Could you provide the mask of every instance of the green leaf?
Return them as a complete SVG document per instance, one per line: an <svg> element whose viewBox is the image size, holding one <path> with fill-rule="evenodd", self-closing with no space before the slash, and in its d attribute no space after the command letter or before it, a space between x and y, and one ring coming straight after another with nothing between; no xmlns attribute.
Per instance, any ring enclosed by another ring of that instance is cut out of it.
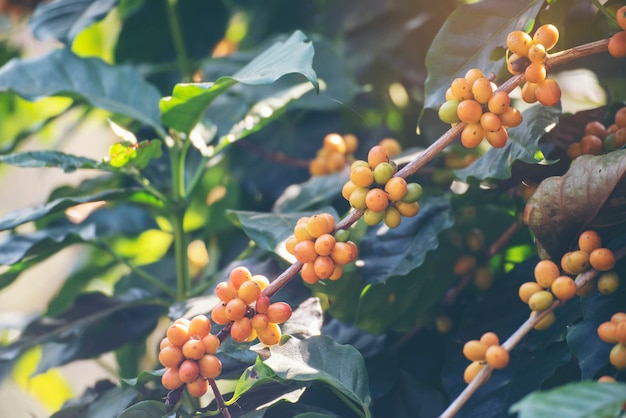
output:
<svg viewBox="0 0 626 418"><path fill-rule="evenodd" d="M523 122L517 127L508 129L509 138L505 146L501 148L492 148L473 163L467 168L455 171L458 178L466 182L471 177L481 180L490 179L506 179L510 177L513 163L519 161L529 164L535 164L546 163L546 161L538 161L534 156L539 149L538 142L546 132L545 128L557 122L560 114L560 107L547 107L540 105L535 105L525 111Z"/></svg>
<svg viewBox="0 0 626 418"><path fill-rule="evenodd" d="M36 254L40 251L49 252L50 246L54 246L58 252L58 250L72 244L94 240L96 236L95 224L84 224L82 225L72 225L57 227L41 230L26 234L18 235L11 234L0 237L0 265L12 265L22 260L28 255Z"/></svg>
<svg viewBox="0 0 626 418"><path fill-rule="evenodd" d="M161 381L160 380L165 370L165 368L153 371L141 371L136 378L121 379L122 385L125 385L137 388L144 385L149 382Z"/></svg>
<svg viewBox="0 0 626 418"><path fill-rule="evenodd" d="M112 66L97 58L80 58L67 49L67 48L54 50L43 56L32 59L13 59L0 69L0 91L13 91L25 99L33 101L48 96L60 96L84 99L92 105L111 112L127 116L150 126L164 136L165 134L160 122L158 106L160 95L154 87L141 78L139 74L134 68L127 66Z"/></svg>
<svg viewBox="0 0 626 418"><path fill-rule="evenodd" d="M165 404L165 402L161 402L152 400L146 400L130 406L121 413L117 418L161 418L168 412L168 408Z"/></svg>
<svg viewBox="0 0 626 418"><path fill-rule="evenodd" d="M587 228L596 226L613 228L624 223L624 204L622 199L626 185L624 178L626 171L626 150L621 149L601 156L583 155L575 159L565 175L550 177L541 182L527 204L526 211L528 218L528 225L535 235L537 243L549 254L558 257L572 248L581 232Z"/></svg>
<svg viewBox="0 0 626 418"><path fill-rule="evenodd" d="M584 381L568 384L552 390L532 393L511 407L509 413L519 413L519 418L544 418L549 416L575 418L613 418L619 416L626 398L626 384L620 383L601 383Z"/></svg>
<svg viewBox="0 0 626 418"><path fill-rule="evenodd" d="M257 85L270 84L287 74L298 73L303 75L318 89L319 87L315 73L311 66L313 57L313 45L302 32L296 31L285 41L276 43L258 56L247 65L232 76L223 76L213 83L182 83L175 86L171 97L162 98L160 102L161 118L164 124L171 128L184 132L190 132L197 123L207 106L221 93L238 82L246 84Z"/></svg>
<svg viewBox="0 0 626 418"><path fill-rule="evenodd" d="M422 264L428 252L438 247L439 243L438 236L440 232L452 226L454 221L450 203L447 198L423 198L419 214L412 218L403 218L399 227L394 229L387 229L383 225L376 228L370 228L360 243L359 250L359 259L364 262L364 266L361 270L365 283L381 283L393 276L400 276L405 275Z"/></svg>
<svg viewBox="0 0 626 418"><path fill-rule="evenodd" d="M323 336L316 336L303 341L291 338L279 345L270 347L270 356L264 363L272 369L279 378L290 381L308 382L313 381L322 381L340 392L360 407L367 418L371 416L369 408L371 401L365 363L360 353L353 347L349 345L341 345L335 342L331 338Z"/></svg>
<svg viewBox="0 0 626 418"><path fill-rule="evenodd" d="M98 169L107 170L107 165L88 158L76 156L57 151L30 151L26 152L21 152L10 154L0 155L0 163L2 163L18 167L40 168L43 167L55 167L60 168L67 173L72 172L78 169Z"/></svg>
<svg viewBox="0 0 626 418"><path fill-rule="evenodd" d="M261 360L258 356L254 365L245 370L238 380L234 393L231 399L227 401L227 405L231 405L236 402L244 394L254 388L267 383L277 381L276 373Z"/></svg>
<svg viewBox="0 0 626 418"><path fill-rule="evenodd" d="M22 224L40 219L48 215L60 212L72 206L83 203L105 200L112 200L120 198L129 199L129 197L135 191L132 189L120 189L116 190L108 190L91 196L75 197L64 197L53 200L45 204L31 208L21 209L16 210L9 213L4 218L0 219L0 231L14 228Z"/></svg>
<svg viewBox="0 0 626 418"><path fill-rule="evenodd" d="M68 44L85 28L105 17L108 12L118 3L118 0L59 0L42 4L37 7L29 21L30 28L35 36L41 40L58 40Z"/></svg>
<svg viewBox="0 0 626 418"><path fill-rule="evenodd" d="M257 245L266 250L277 254L283 257L290 258L288 253L284 250L283 241L293 234L293 230L299 218L325 212L332 214L336 220L340 218L333 207L325 207L315 211L288 213L278 213L272 212L268 213L244 211L228 211L227 213L231 220L242 227L247 236L254 240Z"/></svg>
<svg viewBox="0 0 626 418"><path fill-rule="evenodd" d="M91 404L88 408L86 418L105 418L118 417L129 404L137 397L138 393L132 388L126 388L114 387L114 388L106 392Z"/></svg>
<svg viewBox="0 0 626 418"><path fill-rule="evenodd" d="M307 210L322 204L326 204L341 193L339 186L349 180L349 174L346 170L341 172L323 176L314 176L304 183L288 186L280 197L274 203L273 210L277 212L291 212Z"/></svg>
<svg viewBox="0 0 626 418"><path fill-rule="evenodd" d="M505 66L503 58L507 34L515 30L523 30L535 17L544 4L543 0L504 2L497 0L485 0L458 6L445 22L431 44L426 57L426 64L428 75L425 85L426 100L424 108L437 109L445 100L445 92L455 77L464 77L465 72L471 68L478 68L485 74L493 73L498 74Z"/></svg>

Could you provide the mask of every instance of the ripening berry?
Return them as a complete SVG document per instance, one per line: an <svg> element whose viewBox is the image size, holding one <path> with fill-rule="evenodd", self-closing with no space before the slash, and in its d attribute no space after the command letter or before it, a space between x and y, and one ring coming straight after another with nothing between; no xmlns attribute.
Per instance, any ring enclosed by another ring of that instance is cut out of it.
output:
<svg viewBox="0 0 626 418"><path fill-rule="evenodd" d="M454 97L459 100L471 99L473 98L472 89L472 84L467 79L463 78L457 78L452 81L451 86L451 91Z"/></svg>
<svg viewBox="0 0 626 418"><path fill-rule="evenodd" d="M229 278L234 287L238 290L242 283L251 279L252 275L246 267L240 266L233 269L230 273Z"/></svg>
<svg viewBox="0 0 626 418"><path fill-rule="evenodd" d="M615 337L618 343L625 344L626 344L626 322L622 321L615 324Z"/></svg>
<svg viewBox="0 0 626 418"><path fill-rule="evenodd" d="M418 202L407 203L403 201L394 202L394 207L399 211L402 216L408 217L412 217L417 215L419 211L420 207Z"/></svg>
<svg viewBox="0 0 626 418"><path fill-rule="evenodd" d="M535 103L537 101L536 90L537 84L529 82L526 82L522 87L521 96L524 102L529 103Z"/></svg>
<svg viewBox="0 0 626 418"><path fill-rule="evenodd" d="M616 379L614 377L608 376L602 376L597 379L598 384L599 383L616 383Z"/></svg>
<svg viewBox="0 0 626 418"><path fill-rule="evenodd" d="M197 339L191 339L185 343L182 347L182 352L185 358L190 359L196 360L202 357L205 353L205 348L201 340Z"/></svg>
<svg viewBox="0 0 626 418"><path fill-rule="evenodd" d="M159 346L159 350L161 350L166 347L174 345L169 341L170 340L166 337L164 337L160 342Z"/></svg>
<svg viewBox="0 0 626 418"><path fill-rule="evenodd" d="M353 183L351 181L347 181L342 188L342 195L344 199L349 200L352 193L358 186L357 186Z"/></svg>
<svg viewBox="0 0 626 418"><path fill-rule="evenodd" d="M299 242L295 235L291 235L285 242L285 248L287 252L293 255L294 255L295 245Z"/></svg>
<svg viewBox="0 0 626 418"><path fill-rule="evenodd" d="M511 74L516 75L522 73L525 69L530 63L530 60L525 56L521 56L516 54L512 54L508 56L507 63L507 69Z"/></svg>
<svg viewBox="0 0 626 418"><path fill-rule="evenodd" d="M532 295L544 289L536 282L526 282L521 285L518 292L520 298L524 303L528 303L529 300Z"/></svg>
<svg viewBox="0 0 626 418"><path fill-rule="evenodd" d="M533 63L537 63L542 64L546 61L547 53L545 47L541 44L532 44L528 51L528 55L529 60Z"/></svg>
<svg viewBox="0 0 626 418"><path fill-rule="evenodd" d="M250 336L252 332L252 327L250 319L246 317L241 318L233 322L230 330L230 334L233 340L237 342L243 342L247 340Z"/></svg>
<svg viewBox="0 0 626 418"><path fill-rule="evenodd" d="M510 359L508 351L499 345L491 345L487 350L485 354L485 358L487 362L492 368L497 369L501 369L505 368L508 364Z"/></svg>
<svg viewBox="0 0 626 418"><path fill-rule="evenodd" d="M338 242L346 242L349 240L350 236L350 231L346 229L339 229L334 233L334 237L337 243Z"/></svg>
<svg viewBox="0 0 626 418"><path fill-rule="evenodd" d="M267 327L265 329L257 331L257 336L262 343L266 345L273 345L277 344L280 340L282 334L279 326L275 323L269 322Z"/></svg>
<svg viewBox="0 0 626 418"><path fill-rule="evenodd" d="M194 381L199 375L199 368L198 364L195 360L191 360L187 359L182 362L179 367L178 372L180 380L185 383L189 383Z"/></svg>
<svg viewBox="0 0 626 418"><path fill-rule="evenodd" d="M186 388L189 394L194 397L200 397L204 395L208 391L209 385L207 380L203 377L199 377L195 381L186 384Z"/></svg>
<svg viewBox="0 0 626 418"><path fill-rule="evenodd" d="M222 366L221 362L218 357L208 354L201 358L198 362L200 373L200 375L206 378L215 378L220 375L222 370Z"/></svg>
<svg viewBox="0 0 626 418"><path fill-rule="evenodd" d="M384 189L388 196L389 200L393 201L397 201L402 200L405 196L407 192L407 183L405 179L401 177L392 177L386 182Z"/></svg>
<svg viewBox="0 0 626 418"><path fill-rule="evenodd" d="M474 99L480 103L485 105L489 101L492 96L493 92L493 88L490 80L486 78L479 78L473 82L471 89ZM473 97L467 97L471 99Z"/></svg>
<svg viewBox="0 0 626 418"><path fill-rule="evenodd" d="M537 292L530 296L528 303L529 307L534 311L542 311L550 307L554 300L554 297L552 293L548 291L544 290Z"/></svg>
<svg viewBox="0 0 626 418"><path fill-rule="evenodd" d="M476 361L474 361L467 366L464 372L464 381L468 384L477 376L480 371L484 368L485 364L484 362Z"/></svg>
<svg viewBox="0 0 626 418"><path fill-rule="evenodd" d="M609 357L610 362L616 369L621 370L626 369L626 345L617 343L611 350Z"/></svg>
<svg viewBox="0 0 626 418"><path fill-rule="evenodd" d="M536 85L535 94L537 99L542 105L547 106L553 106L560 102L561 94L561 90L558 84L554 79L550 79L546 78L546 79Z"/></svg>
<svg viewBox="0 0 626 418"><path fill-rule="evenodd" d="M350 181L359 187L363 187L365 188L370 186L374 182L374 178L373 173L371 168L365 167L360 167L360 166L351 170L350 177Z"/></svg>
<svg viewBox="0 0 626 418"><path fill-rule="evenodd" d="M314 268L314 266L312 262L308 263L304 263L300 272L300 274L304 282L310 284L314 284L318 282L320 278L316 275Z"/></svg>
<svg viewBox="0 0 626 418"><path fill-rule="evenodd" d="M453 270L456 275L462 276L469 273L475 269L476 265L476 258L471 255L461 255L455 262L453 266Z"/></svg>
<svg viewBox="0 0 626 418"><path fill-rule="evenodd" d="M395 228L399 226L401 222L402 217L399 211L394 207L388 207L384 215L383 221L386 226L390 228Z"/></svg>
<svg viewBox="0 0 626 418"><path fill-rule="evenodd" d="M498 336L493 332L487 332L483 334L479 340L481 342L485 344L489 347L496 345L499 345L500 343Z"/></svg>
<svg viewBox="0 0 626 418"><path fill-rule="evenodd" d="M501 148L505 146L508 140L508 134L505 128L501 126L497 131L485 131L485 138L493 148Z"/></svg>
<svg viewBox="0 0 626 418"><path fill-rule="evenodd" d="M460 120L467 123L478 123L483 112L481 105L477 101L470 99L461 101L457 108L457 114Z"/></svg>
<svg viewBox="0 0 626 418"><path fill-rule="evenodd" d="M602 247L602 242L601 238L597 232L592 230L586 230L580 234L578 241L578 245L579 249L587 252L591 253L594 249Z"/></svg>
<svg viewBox="0 0 626 418"><path fill-rule="evenodd" d="M507 127L515 127L520 125L523 119L522 113L517 109L513 107L507 107L503 113L499 114L500 119L502 126Z"/></svg>
<svg viewBox="0 0 626 418"><path fill-rule="evenodd" d="M309 233L312 237L316 238L324 234L330 233L334 227L335 222L333 217L326 214L318 214L310 217L307 225L307 229Z"/></svg>
<svg viewBox="0 0 626 418"><path fill-rule="evenodd" d="M360 187L355 189L350 196L349 200L350 206L358 210L365 209L366 207L366 197L369 189L365 187Z"/></svg>
<svg viewBox="0 0 626 418"><path fill-rule="evenodd" d="M251 320L251 324L253 329L257 331L261 330L266 328L269 322L269 320L266 314L256 314Z"/></svg>
<svg viewBox="0 0 626 418"><path fill-rule="evenodd" d="M378 224L384 219L385 211L375 211L371 209L366 209L363 215L363 219L366 224L370 226L374 226Z"/></svg>
<svg viewBox="0 0 626 418"><path fill-rule="evenodd" d="M613 344L617 343L616 332L616 328L617 324L610 321L607 321L600 324L597 329L597 333L600 339L606 343Z"/></svg>
<svg viewBox="0 0 626 418"><path fill-rule="evenodd" d="M567 268L564 269L567 273L576 275L585 272L590 266L590 257L589 253L581 250L577 250L566 254L567 258L565 263Z"/></svg>
<svg viewBox="0 0 626 418"><path fill-rule="evenodd" d="M376 212L383 212L388 207L389 203L389 198L387 193L381 189L377 188L373 188L367 193L366 198L366 207L370 210Z"/></svg>
<svg viewBox="0 0 626 418"><path fill-rule="evenodd" d="M622 107L615 113L614 118L616 128L621 128L626 127L626 107Z"/></svg>
<svg viewBox="0 0 626 418"><path fill-rule="evenodd" d="M493 113L499 115L503 113L506 109L510 107L510 98L509 94L503 91L499 91L494 93L493 94L488 101L487 106L488 104L488 110Z"/></svg>
<svg viewBox="0 0 626 418"><path fill-rule="evenodd" d="M184 359L184 356L181 348L177 346L171 345L160 350L158 357L160 362L164 367L177 368Z"/></svg>
<svg viewBox="0 0 626 418"><path fill-rule="evenodd" d="M378 165L373 171L374 175L374 179L377 184L384 185L395 173L395 167L391 164L387 162L383 162Z"/></svg>
<svg viewBox="0 0 626 418"><path fill-rule="evenodd" d="M356 136L352 134L344 134L343 137L344 141L346 145L346 154L354 154L354 153L358 147L358 140Z"/></svg>
<svg viewBox="0 0 626 418"><path fill-rule="evenodd" d="M353 246L348 243L337 242L334 248L331 253L331 258L336 264L343 265L347 264L353 261L357 258L357 254L356 246Z"/></svg>
<svg viewBox="0 0 626 418"><path fill-rule="evenodd" d="M237 297L237 290L229 280L228 282L221 282L216 285L215 292L219 299L224 302L228 302L233 299Z"/></svg>
<svg viewBox="0 0 626 418"><path fill-rule="evenodd" d="M555 297L561 300L568 300L574 297L578 291L577 286L575 282L571 277L567 276L559 276L553 281L551 286L551 290Z"/></svg>
<svg viewBox="0 0 626 418"><path fill-rule="evenodd" d="M247 304L252 304L260 297L262 290L258 284L251 280L242 284L238 291L238 297L242 300Z"/></svg>
<svg viewBox="0 0 626 418"><path fill-rule="evenodd" d="M423 190L420 184L416 183L408 183L407 186L407 190L406 194L402 200L403 202L407 203L411 203L415 202L422 197L423 191Z"/></svg>
<svg viewBox="0 0 626 418"><path fill-rule="evenodd" d="M484 74L480 69L476 68L471 68L465 73L464 78L469 82L473 84L477 79L481 78L485 78Z"/></svg>
<svg viewBox="0 0 626 418"><path fill-rule="evenodd" d="M581 297L589 296L594 290L596 286L595 285L595 280L589 280L589 281L579 288L577 292L577 295Z"/></svg>
<svg viewBox="0 0 626 418"><path fill-rule="evenodd" d="M497 131L501 128L502 124L499 116L490 112L486 112L482 114L480 120L480 124L486 132L492 131Z"/></svg>
<svg viewBox="0 0 626 418"><path fill-rule="evenodd" d="M244 317L246 312L247 307L246 303L242 300L238 298L229 301L226 305L225 310L225 315L228 320L232 321L236 321Z"/></svg>
<svg viewBox="0 0 626 418"><path fill-rule="evenodd" d="M600 275L597 279L597 283L596 283L598 290L601 294L606 295L614 293L619 287L620 281L619 277L617 273L610 271L612 272L605 272Z"/></svg>
<svg viewBox="0 0 626 418"><path fill-rule="evenodd" d="M511 52L520 56L526 56L531 45L533 40L530 35L522 31L513 31L508 34L506 41L507 47Z"/></svg>
<svg viewBox="0 0 626 418"><path fill-rule="evenodd" d="M608 135L607 129L606 128L601 122L597 121L591 121L586 124L584 131L585 135L595 135L603 139Z"/></svg>
<svg viewBox="0 0 626 418"><path fill-rule="evenodd" d="M321 279L328 279L332 274L334 270L334 263L331 257L327 256L318 256L313 263L314 270L317 277Z"/></svg>
<svg viewBox="0 0 626 418"><path fill-rule="evenodd" d="M181 387L184 383L180 378L178 368L174 368L166 367L163 375L161 380L163 387L169 390L175 390Z"/></svg>
<svg viewBox="0 0 626 418"><path fill-rule="evenodd" d="M593 268L599 271L607 271L612 269L615 265L615 258L614 254L610 249L606 248L597 248L592 251L589 255L589 262Z"/></svg>
<svg viewBox="0 0 626 418"><path fill-rule="evenodd" d="M544 330L548 328L554 323L556 318L554 312L550 312L544 316L533 328L536 330ZM531 318L537 315L537 311L532 311L530 315Z"/></svg>
<svg viewBox="0 0 626 418"><path fill-rule="evenodd" d="M332 252L336 243L336 240L334 236L330 234L323 234L316 239L314 246L315 251L318 255L327 256Z"/></svg>
<svg viewBox="0 0 626 418"><path fill-rule="evenodd" d="M622 312L618 312L614 314L613 314L610 320L612 322L617 323L621 322L626 321L626 313Z"/></svg>
<svg viewBox="0 0 626 418"><path fill-rule="evenodd" d="M270 322L274 323L281 324L285 322L290 318L292 314L292 310L289 304L285 302L273 302L269 307L267 313L267 317Z"/></svg>
<svg viewBox="0 0 626 418"><path fill-rule="evenodd" d="M461 142L465 147L470 149L478 146L482 141L484 137L484 129L480 123L472 123L466 125L463 129L461 135Z"/></svg>
<svg viewBox="0 0 626 418"><path fill-rule="evenodd" d="M488 348L486 344L477 340L470 340L465 343L463 349L463 354L468 360L473 361L480 361L485 360L485 354Z"/></svg>
<svg viewBox="0 0 626 418"><path fill-rule="evenodd" d="M580 150L581 154L594 155L598 155L602 154L603 150L603 143L602 139L594 135L585 135L579 142Z"/></svg>
<svg viewBox="0 0 626 418"><path fill-rule="evenodd" d="M440 107L438 111L438 115L441 121L445 123L453 124L459 122L460 120L457 113L457 109L460 103L460 100L453 99L455 100L449 100L443 103Z"/></svg>
<svg viewBox="0 0 626 418"><path fill-rule="evenodd" d="M295 227L294 228L294 235L297 239L299 241L304 241L311 240L315 239L308 233L307 223L308 223L308 218L306 218L307 220L305 221L299 221L297 222Z"/></svg>
<svg viewBox="0 0 626 418"><path fill-rule="evenodd" d="M295 245L294 254L296 258L299 262L304 263L314 262L318 255L315 249L315 243L312 241L302 241Z"/></svg>
<svg viewBox="0 0 626 418"><path fill-rule="evenodd" d="M535 83L539 83L545 80L547 75L545 67L542 63L533 62L526 68L524 73L526 78L528 82Z"/></svg>
<svg viewBox="0 0 626 418"><path fill-rule="evenodd" d="M612 36L609 40L608 47L608 51L610 55L616 58L621 58L626 57L626 31L619 31Z"/></svg>
<svg viewBox="0 0 626 418"><path fill-rule="evenodd" d="M343 274L343 268L341 265L335 264L334 267L333 271L331 275L328 279L332 281L336 281L336 280L340 279Z"/></svg>
<svg viewBox="0 0 626 418"><path fill-rule="evenodd" d="M576 159L578 156L582 155L579 142L576 142L572 143L568 146L566 151L569 158L572 160Z"/></svg>
<svg viewBox="0 0 626 418"><path fill-rule="evenodd" d="M211 312L211 318L215 323L220 325L224 325L230 322L230 321L226 316L226 304L224 303L220 303L213 308Z"/></svg>
<svg viewBox="0 0 626 418"><path fill-rule="evenodd" d="M390 157L396 155L400 154L402 152L402 148L400 144L396 139L387 137L389 138L384 138L380 141L378 145L384 148L387 152L387 153Z"/></svg>
<svg viewBox="0 0 626 418"><path fill-rule="evenodd" d="M618 25L622 30L622 31L626 31L626 6L622 6L617 10L615 18Z"/></svg>
<svg viewBox="0 0 626 418"><path fill-rule="evenodd" d="M534 275L535 279L539 285L544 288L549 288L552 284L556 278L560 276L560 270L556 263L551 260L546 259L538 262L534 269Z"/></svg>
<svg viewBox="0 0 626 418"><path fill-rule="evenodd" d="M270 299L268 296L262 295L257 300L255 304L255 309L257 313L262 313L262 314L266 313L269 306L271 302L270 303Z"/></svg>
<svg viewBox="0 0 626 418"><path fill-rule="evenodd" d="M493 283L494 279L494 274L491 268L484 266L476 268L473 280L473 284L480 290L484 291L490 288Z"/></svg>
<svg viewBox="0 0 626 418"><path fill-rule="evenodd" d="M342 154L346 154L346 146L345 142L343 138L340 134L336 133L329 133L324 137L323 142L323 147L328 150L332 152L336 152Z"/></svg>
<svg viewBox="0 0 626 418"><path fill-rule="evenodd" d="M269 280L266 276L258 274L257 275L253 275L251 281L257 283L262 291L266 289L269 285L270 284Z"/></svg>
<svg viewBox="0 0 626 418"><path fill-rule="evenodd" d="M543 45L547 51L551 50L557 43L559 38L559 32L555 25L549 24L544 24L538 28L534 34L532 39L533 43Z"/></svg>
<svg viewBox="0 0 626 418"><path fill-rule="evenodd" d="M220 341L219 339L216 335L212 334L209 334L205 336L201 340L204 346L205 350L205 354L214 354L218 349L220 345Z"/></svg>
<svg viewBox="0 0 626 418"><path fill-rule="evenodd" d="M368 153L367 161L369 165L373 170L381 163L385 162L389 162L389 156L385 148L379 145L378 145L371 148Z"/></svg>
<svg viewBox="0 0 626 418"><path fill-rule="evenodd" d="M175 323L170 325L165 334L172 344L181 347L184 343L188 341L190 337L189 334L189 327L179 323Z"/></svg>

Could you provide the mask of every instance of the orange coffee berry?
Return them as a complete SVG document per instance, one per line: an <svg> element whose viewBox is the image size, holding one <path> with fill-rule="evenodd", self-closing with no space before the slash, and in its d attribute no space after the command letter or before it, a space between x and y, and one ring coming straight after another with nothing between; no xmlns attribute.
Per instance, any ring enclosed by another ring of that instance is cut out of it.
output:
<svg viewBox="0 0 626 418"><path fill-rule="evenodd" d="M180 365L178 371L179 377L182 382L187 383L193 382L199 375L199 368L198 363L194 360L188 360L183 361Z"/></svg>
<svg viewBox="0 0 626 418"><path fill-rule="evenodd" d="M614 254L610 249L606 248L597 248L592 251L589 255L589 262L593 268L599 271L607 271L612 269L615 265L615 258Z"/></svg>
<svg viewBox="0 0 626 418"><path fill-rule="evenodd" d="M198 362L200 375L206 378L215 378L220 375L222 370L222 366L221 362L218 357L208 354L201 358Z"/></svg>
<svg viewBox="0 0 626 418"><path fill-rule="evenodd" d="M503 369L508 365L510 357L508 351L499 345L491 345L487 350L485 354L485 358L488 364L495 369Z"/></svg>

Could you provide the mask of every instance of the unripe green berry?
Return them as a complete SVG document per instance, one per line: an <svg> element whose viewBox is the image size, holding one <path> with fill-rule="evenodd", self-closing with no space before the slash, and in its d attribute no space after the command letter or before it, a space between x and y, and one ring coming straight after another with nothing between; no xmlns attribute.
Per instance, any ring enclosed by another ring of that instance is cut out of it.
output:
<svg viewBox="0 0 626 418"><path fill-rule="evenodd" d="M336 241L339 242L346 242L349 240L350 236L350 231L345 229L340 229L335 232L334 236Z"/></svg>
<svg viewBox="0 0 626 418"><path fill-rule="evenodd" d="M532 311L542 311L548 308L553 303L554 297L552 293L544 290L545 291L540 291L533 294L529 299L528 304Z"/></svg>
<svg viewBox="0 0 626 418"><path fill-rule="evenodd" d="M449 100L442 104L438 111L438 115L440 119L445 123L453 124L459 122L460 120L457 114L457 108L461 100Z"/></svg>
<svg viewBox="0 0 626 418"><path fill-rule="evenodd" d="M359 187L352 192L350 196L350 205L354 208L358 210L366 208L366 196L369 190L368 188Z"/></svg>
<svg viewBox="0 0 626 418"><path fill-rule="evenodd" d="M381 185L383 185L393 176L394 172L394 167L390 163L384 162L377 165L373 173L375 182Z"/></svg>
<svg viewBox="0 0 626 418"><path fill-rule="evenodd" d="M369 209L366 209L364 213L363 218L366 224L370 226L372 226L376 225L382 221L385 215L386 211L378 212L373 211Z"/></svg>
<svg viewBox="0 0 626 418"><path fill-rule="evenodd" d="M403 202L408 203L412 203L418 200L422 197L423 191L421 185L417 183L407 183L407 190L405 195L402 200Z"/></svg>
<svg viewBox="0 0 626 418"><path fill-rule="evenodd" d="M619 286L620 280L618 274L612 271L610 272L605 272L600 275L597 280L597 285L598 291L602 294L607 295L615 292Z"/></svg>
<svg viewBox="0 0 626 418"><path fill-rule="evenodd" d="M387 227L391 228L395 228L399 226L401 222L402 218L401 215L397 209L391 206L389 206L384 215L384 223Z"/></svg>

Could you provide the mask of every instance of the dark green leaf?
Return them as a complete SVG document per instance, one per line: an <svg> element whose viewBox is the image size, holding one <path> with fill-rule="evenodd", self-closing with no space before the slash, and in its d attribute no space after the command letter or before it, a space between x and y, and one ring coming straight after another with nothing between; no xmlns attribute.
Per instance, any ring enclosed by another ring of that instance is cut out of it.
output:
<svg viewBox="0 0 626 418"><path fill-rule="evenodd" d="M445 92L455 77L464 77L465 72L471 68L479 68L484 74L499 73L505 65L503 58L508 33L515 30L523 30L535 17L544 4L543 0L537 0L513 2L504 2L497 0L486 0L458 6L441 28L429 48L426 59L428 74L425 86L426 97L425 108L437 109L445 100ZM499 59L493 60L492 56L498 48L502 48Z"/></svg>
<svg viewBox="0 0 626 418"><path fill-rule="evenodd" d="M572 248L581 232L588 227L612 227L623 224L624 203L623 198L625 185L624 178L626 171L626 150L618 150L607 154L598 156L584 155L576 158L564 176L547 178L541 183L528 201L526 210L528 225L535 235L536 240L547 253L558 257Z"/></svg>
<svg viewBox="0 0 626 418"><path fill-rule="evenodd" d="M545 133L545 128L557 122L561 110L557 107L547 107L540 105L536 105L524 111L524 118L522 124L517 127L508 129L509 138L504 148L492 148L467 168L455 171L456 176L463 181L467 181L470 176L480 180L493 179L506 179L510 177L512 164L518 160L528 164L546 163L536 159L535 155L539 149L538 142Z"/></svg>
<svg viewBox="0 0 626 418"><path fill-rule="evenodd" d="M116 387L106 392L91 404L88 408L86 418L111 418L118 417L121 412L137 397L138 393L132 388L126 388Z"/></svg>
<svg viewBox="0 0 626 418"><path fill-rule="evenodd" d="M53 200L43 205L31 208L14 210L0 220L0 230L5 230L14 228L22 224L40 219L48 215L60 212L72 206L83 203L122 198L128 199L134 190L128 189L124 190L108 190L91 196L75 197L64 197Z"/></svg>
<svg viewBox="0 0 626 418"><path fill-rule="evenodd" d="M153 371L141 371L136 378L121 379L123 385L132 386L130 387L138 388L144 385L149 382L155 382L160 381L165 369L160 369Z"/></svg>
<svg viewBox="0 0 626 418"><path fill-rule="evenodd" d="M121 114L135 119L150 126L163 135L164 131L160 122L158 106L160 95L154 87L143 80L134 68L122 66L112 66L97 58L80 58L66 48L54 50L43 56L32 59L13 59L0 69L0 91L13 91L28 100L36 100L49 96L63 96L75 98L82 98L92 105L114 113Z"/></svg>
<svg viewBox="0 0 626 418"><path fill-rule="evenodd" d="M171 96L161 100L160 105L162 120L165 125L183 132L190 132L199 120L206 107L221 93L238 82L246 84L257 85L269 84L290 73L299 73L303 75L318 89L317 78L311 66L313 57L313 45L302 32L296 31L285 42L278 42L258 56L247 65L232 76L223 76L213 83L181 84L176 85Z"/></svg>
<svg viewBox="0 0 626 418"><path fill-rule="evenodd" d="M72 244L93 240L96 236L95 231L95 226L92 224L82 224L80 225L72 225L65 227L60 227L45 229L22 235L15 235L11 234L0 237L0 265L12 265L20 261L26 256L35 253L39 250L48 251L50 246L54 246L58 250Z"/></svg>
<svg viewBox="0 0 626 418"><path fill-rule="evenodd" d="M598 383L584 381L570 384L548 391L532 393L511 407L510 411L519 413L519 418L544 418L549 416L575 418L613 418L619 416L622 406L626 400L626 385L622 383Z"/></svg>
<svg viewBox="0 0 626 418"><path fill-rule="evenodd" d="M446 198L427 198L420 202L421 208L417 216L410 218L403 218L402 222L398 228L385 230L385 226L370 229L361 241L359 251L359 259L364 262L364 266L361 270L365 283L378 283L385 282L389 277L405 275L422 264L428 252L434 249L439 245L438 236L440 232L452 226L454 221L450 203Z"/></svg>
<svg viewBox="0 0 626 418"><path fill-rule="evenodd" d="M57 0L52 2L42 4L38 6L29 21L29 25L35 37L41 40L57 40L70 45L71 41L85 28L105 17L108 12L117 4L118 0Z"/></svg>
<svg viewBox="0 0 626 418"><path fill-rule="evenodd" d="M151 400L142 401L129 407L122 412L117 418L160 418L168 412L168 408L164 402L155 401Z"/></svg>
<svg viewBox="0 0 626 418"><path fill-rule="evenodd" d="M277 200L274 205L273 210L277 212L291 212L307 210L322 204L326 204L341 193L340 187L349 179L349 175L346 170L341 172L323 176L314 176L304 183L289 186Z"/></svg>
<svg viewBox="0 0 626 418"><path fill-rule="evenodd" d="M277 381L276 374L275 372L257 357L255 364L244 371L244 372L240 377L235 388L234 394L227 404L230 405L236 402L244 394L256 387L273 381Z"/></svg>
<svg viewBox="0 0 626 418"><path fill-rule="evenodd" d="M368 385L367 373L364 361L360 353L352 346L338 344L328 337L322 336L316 336L303 341L291 338L279 345L270 347L270 356L264 363L272 369L280 379L304 382L315 381L321 381L338 390L362 409L366 417L371 416L369 406L371 402Z"/></svg>
<svg viewBox="0 0 626 418"><path fill-rule="evenodd" d="M277 253L281 256L289 258L289 255L283 247L283 241L293 234L293 230L299 217L309 216L323 212L331 213L336 219L340 219L337 213L332 207L325 207L315 211L290 213L266 213L242 211L228 211L229 216L233 222L241 226L246 234L258 245L262 248L268 251Z"/></svg>
<svg viewBox="0 0 626 418"><path fill-rule="evenodd" d="M55 167L63 169L64 172L72 172L78 169L98 169L107 170L108 165L100 163L94 160L88 158L76 156L57 151L30 151L28 152L21 152L10 154L0 155L0 163L2 163L18 167L30 167L34 168L47 167Z"/></svg>

